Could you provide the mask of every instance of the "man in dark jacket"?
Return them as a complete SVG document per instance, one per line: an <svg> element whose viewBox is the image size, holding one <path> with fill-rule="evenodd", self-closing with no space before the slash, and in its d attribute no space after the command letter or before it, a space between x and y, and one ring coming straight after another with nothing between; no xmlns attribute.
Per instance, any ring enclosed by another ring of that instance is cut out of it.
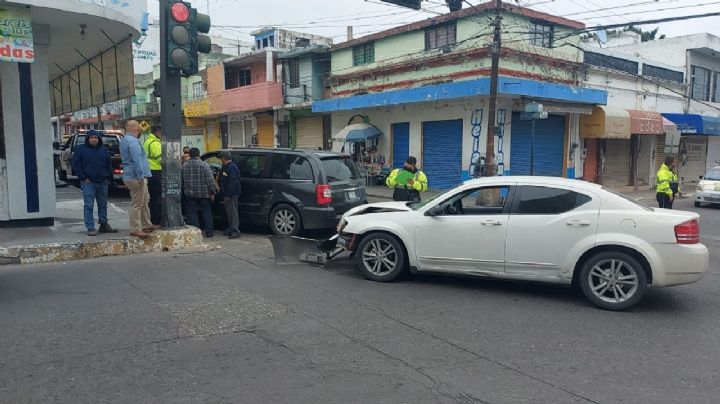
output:
<svg viewBox="0 0 720 404"><path fill-rule="evenodd" d="M181 168L183 188L184 192L187 217L190 225L201 228L198 216L199 209L202 214L203 229L206 237L210 238L213 237L213 220L211 203L218 191L216 183L210 166L199 158L200 152L198 148L193 148L189 151L190 159Z"/></svg>
<svg viewBox="0 0 720 404"><path fill-rule="evenodd" d="M220 192L223 196L227 217L228 225L228 229L224 234L233 239L241 236L239 228L238 200L241 193L241 181L238 167L232 160L231 152L226 151L222 151L219 156L223 163L223 165L218 175L219 177Z"/></svg>
<svg viewBox="0 0 720 404"><path fill-rule="evenodd" d="M86 143L76 148L72 162L73 172L77 175L80 182L84 200L84 220L89 236L96 236L98 232L95 227L93 212L95 202L97 203L100 226L99 230L103 233L117 233L108 223L107 212L108 181L112 180L112 166L110 153L103 145L102 139L95 131L89 131L86 136Z"/></svg>

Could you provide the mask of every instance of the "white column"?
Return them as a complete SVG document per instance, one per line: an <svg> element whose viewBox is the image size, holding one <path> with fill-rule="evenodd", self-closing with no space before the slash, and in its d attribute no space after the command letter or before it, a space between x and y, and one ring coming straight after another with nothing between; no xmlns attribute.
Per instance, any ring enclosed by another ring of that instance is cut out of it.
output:
<svg viewBox="0 0 720 404"><path fill-rule="evenodd" d="M274 78L273 57L273 52L270 50L266 49L266 81L269 82L275 82Z"/></svg>

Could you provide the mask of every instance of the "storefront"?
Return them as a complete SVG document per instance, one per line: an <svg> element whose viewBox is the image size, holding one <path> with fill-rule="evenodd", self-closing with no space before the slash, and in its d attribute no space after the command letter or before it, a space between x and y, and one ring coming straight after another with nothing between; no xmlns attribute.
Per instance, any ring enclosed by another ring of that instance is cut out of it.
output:
<svg viewBox="0 0 720 404"><path fill-rule="evenodd" d="M656 147L657 137L666 133L663 119L660 113L602 107L594 107L592 115L581 115L580 120L580 136L583 140L585 152L584 179L612 187L639 186L651 186L655 164L654 152Z"/></svg>
<svg viewBox="0 0 720 404"><path fill-rule="evenodd" d="M699 177L705 174L708 168L717 165L720 160L720 118L693 114L663 114L665 118L675 123L682 136L680 144L680 157L679 174L682 182L694 183L699 181Z"/></svg>

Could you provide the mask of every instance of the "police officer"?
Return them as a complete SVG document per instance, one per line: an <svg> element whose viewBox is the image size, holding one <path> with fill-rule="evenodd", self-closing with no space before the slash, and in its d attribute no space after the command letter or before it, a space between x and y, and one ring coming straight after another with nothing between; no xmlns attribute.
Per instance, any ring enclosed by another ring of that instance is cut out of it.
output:
<svg viewBox="0 0 720 404"><path fill-rule="evenodd" d="M148 162L152 175L148 180L148 190L150 198L149 206L152 225L161 225L162 205L162 145L161 143L162 131L160 126L153 128L152 132L147 137L144 143L144 147Z"/></svg>
<svg viewBox="0 0 720 404"><path fill-rule="evenodd" d="M672 157L667 157L657 173L656 178L656 197L660 208L672 209L675 197L680 193L678 180L678 176L674 173L675 165L675 159Z"/></svg>
<svg viewBox="0 0 720 404"><path fill-rule="evenodd" d="M409 156L406 161L402 169L396 169L391 172L386 181L387 186L394 189L393 198L396 201L421 201L420 192L428 191L428 180L425 174L417 168L417 160L414 156Z"/></svg>

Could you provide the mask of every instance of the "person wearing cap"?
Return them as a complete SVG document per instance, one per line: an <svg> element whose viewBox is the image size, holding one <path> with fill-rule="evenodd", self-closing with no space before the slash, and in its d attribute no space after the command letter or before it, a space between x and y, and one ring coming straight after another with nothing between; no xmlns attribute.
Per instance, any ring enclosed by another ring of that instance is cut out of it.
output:
<svg viewBox="0 0 720 404"><path fill-rule="evenodd" d="M84 222L89 236L95 236L99 233L95 226L93 211L96 203L98 208L98 216L100 225L99 231L103 233L113 233L118 232L108 224L107 209L107 203L109 183L112 179L112 166L110 153L103 145L102 138L94 131L90 131L85 136L86 142L77 148L74 154L72 162L73 172L77 174L83 194L84 204Z"/></svg>
<svg viewBox="0 0 720 404"><path fill-rule="evenodd" d="M239 170L237 166L232 160L232 156L230 152L226 151L221 151L219 157L222 161L223 165L218 175L220 188L220 194L222 194L226 212L228 225L228 229L224 234L233 239L241 236L239 228L238 200L241 193L241 180Z"/></svg>
<svg viewBox="0 0 720 404"><path fill-rule="evenodd" d="M155 126L144 142L144 149L147 156L148 164L152 174L148 181L148 189L150 198L149 206L152 225L160 225L162 217L162 171L163 167L162 162L162 146L161 142L162 132L161 127Z"/></svg>
<svg viewBox="0 0 720 404"><path fill-rule="evenodd" d="M417 168L417 159L410 155L406 160L402 169L396 169L391 172L386 181L387 186L394 189L393 198L396 201L421 201L420 192L428 191L428 178L422 171Z"/></svg>

